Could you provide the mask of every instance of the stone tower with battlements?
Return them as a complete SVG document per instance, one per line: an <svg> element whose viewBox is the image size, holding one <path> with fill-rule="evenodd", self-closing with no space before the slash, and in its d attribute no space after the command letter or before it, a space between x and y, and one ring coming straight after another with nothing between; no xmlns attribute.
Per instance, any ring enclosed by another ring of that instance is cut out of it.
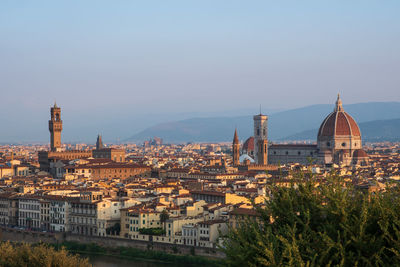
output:
<svg viewBox="0 0 400 267"><path fill-rule="evenodd" d="M268 116L264 115L261 114L253 116L254 126L254 159L256 164L265 165L268 163L268 129L267 124L268 120Z"/></svg>
<svg viewBox="0 0 400 267"><path fill-rule="evenodd" d="M61 137L62 125L61 114L61 110L55 103L53 107L52 106L50 110L51 112L51 118L49 121L50 141L50 145L51 151L55 152L57 151L61 151Z"/></svg>

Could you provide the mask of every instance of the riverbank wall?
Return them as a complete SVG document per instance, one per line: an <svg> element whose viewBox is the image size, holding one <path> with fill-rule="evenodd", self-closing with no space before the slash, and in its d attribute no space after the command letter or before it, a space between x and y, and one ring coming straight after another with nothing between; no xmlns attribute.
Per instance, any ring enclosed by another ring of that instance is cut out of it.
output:
<svg viewBox="0 0 400 267"><path fill-rule="evenodd" d="M208 248L166 243L151 241L134 240L116 237L108 237L86 236L64 233L58 233L38 232L6 227L0 227L0 240L3 241L37 243L41 242L55 244L66 242L74 242L86 244L95 244L104 247L130 247L145 250L161 251L166 253L180 255L194 255L221 259L225 257L225 254L214 248Z"/></svg>

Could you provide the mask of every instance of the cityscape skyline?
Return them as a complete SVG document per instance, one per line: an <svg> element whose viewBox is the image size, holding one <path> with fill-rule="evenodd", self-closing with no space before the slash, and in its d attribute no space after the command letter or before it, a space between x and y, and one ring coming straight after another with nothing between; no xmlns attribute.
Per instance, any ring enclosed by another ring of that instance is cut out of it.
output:
<svg viewBox="0 0 400 267"><path fill-rule="evenodd" d="M247 118L255 114L261 113L272 117L272 123L274 127L272 131L272 140L277 141L293 140L289 136L310 136L310 130L316 131L317 123L322 117L330 112L333 104L319 104L288 110L260 109L255 112L251 109L240 109L221 112L185 113L172 115L168 113L162 114L148 114L143 118L147 123L138 128L130 127L131 118L125 117L114 117L111 113L106 119L96 117L91 113L87 113L84 117L68 110L68 103L63 116L67 126L65 130L66 134L62 139L68 144L89 143L94 143L94 136L103 135L107 143L113 144L124 143L139 143L150 138L158 136L171 143L201 142L225 142L229 140L227 133L235 127L239 127L241 134L248 126ZM391 128L385 130L393 133L386 136L372 136L367 132L368 140L379 138L389 140L396 140L400 137L394 133L400 110L400 102L369 102L344 105L352 111L360 122L365 123L383 122ZM47 143L45 121L42 117L36 117L31 122L24 117L15 119L21 123L7 126L8 131L0 135L0 143L9 143L24 144L35 143L40 144ZM183 139L171 138L171 134L180 135L179 131L197 131L203 127L208 128L216 128L215 132L203 133L211 139L199 139L188 136ZM31 127L29 133L12 126ZM10 140L4 139L6 135L15 137ZM250 134L247 129L243 132L246 136ZM46 107L46 113L53 107ZM192 124L197 121L199 128ZM308 117L307 121L300 122ZM372 127L383 127L376 125ZM379 134L385 132L380 130ZM179 127L173 126L175 123ZM299 140L309 140L308 138Z"/></svg>
<svg viewBox="0 0 400 267"><path fill-rule="evenodd" d="M0 266L75 266L79 267L170 266L400 266L400 74L400 0L276 1L205 0L201 1L174 0L130 1L86 0L52 1L0 0L0 126Z"/></svg>

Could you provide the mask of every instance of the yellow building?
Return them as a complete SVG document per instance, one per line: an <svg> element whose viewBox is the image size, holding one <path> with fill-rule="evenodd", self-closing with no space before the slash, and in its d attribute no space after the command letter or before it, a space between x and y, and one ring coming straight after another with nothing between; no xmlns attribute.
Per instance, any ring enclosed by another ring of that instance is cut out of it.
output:
<svg viewBox="0 0 400 267"><path fill-rule="evenodd" d="M162 224L160 220L160 216L161 212L155 211L151 209L144 208L140 205L134 206L129 208L121 209L121 229L120 236L123 237L133 239L137 239L140 234L139 230L141 229L158 228L162 228Z"/></svg>

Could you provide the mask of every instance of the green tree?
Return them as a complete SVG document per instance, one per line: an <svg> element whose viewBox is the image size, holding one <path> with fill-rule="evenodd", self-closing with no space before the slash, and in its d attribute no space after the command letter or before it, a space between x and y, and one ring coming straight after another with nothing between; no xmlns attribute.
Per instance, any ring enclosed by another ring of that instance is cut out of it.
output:
<svg viewBox="0 0 400 267"><path fill-rule="evenodd" d="M259 216L258 220L246 218L242 221L237 229L231 229L224 243L223 249L227 256L227 264L231 266L396 266L400 265L400 192L397 186L388 185L386 191L372 194L355 187L334 174L329 177L323 183L314 179L310 172L305 173L299 172L295 176L290 187L270 187L271 197L264 208L256 207Z"/></svg>
<svg viewBox="0 0 400 267"><path fill-rule="evenodd" d="M164 209L161 213L160 216L160 222L163 224L163 228L166 233L166 222L169 218L169 214L168 214L167 210Z"/></svg>
<svg viewBox="0 0 400 267"><path fill-rule="evenodd" d="M57 251L53 248L43 244L35 245L30 245L25 243L19 244L12 244L9 242L4 242L0 244L0 266L5 267L86 267L91 266L87 259L83 259L76 255L71 255L63 248Z"/></svg>

